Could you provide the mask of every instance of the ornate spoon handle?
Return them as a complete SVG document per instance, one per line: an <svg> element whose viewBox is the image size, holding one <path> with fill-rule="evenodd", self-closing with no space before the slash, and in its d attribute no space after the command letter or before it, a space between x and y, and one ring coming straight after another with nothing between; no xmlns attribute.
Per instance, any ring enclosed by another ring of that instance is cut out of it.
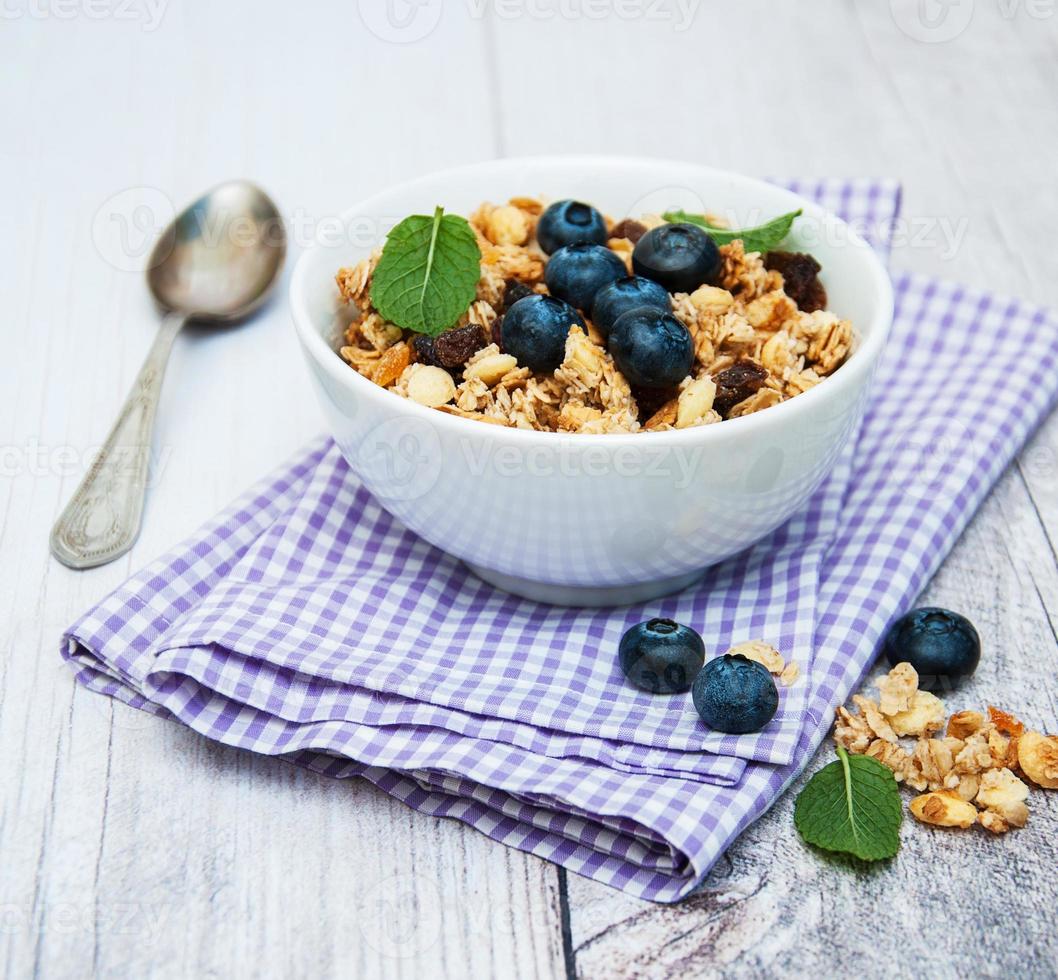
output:
<svg viewBox="0 0 1058 980"><path fill-rule="evenodd" d="M50 541L52 554L70 568L83 569L108 563L130 549L139 534L148 473L153 425L167 361L173 341L185 321L184 315L172 313L165 317L150 351L103 447L53 528Z"/></svg>

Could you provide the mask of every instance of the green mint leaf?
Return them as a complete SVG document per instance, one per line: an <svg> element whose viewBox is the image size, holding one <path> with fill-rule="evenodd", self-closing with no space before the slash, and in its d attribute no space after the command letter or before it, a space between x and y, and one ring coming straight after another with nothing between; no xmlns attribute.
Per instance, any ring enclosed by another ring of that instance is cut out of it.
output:
<svg viewBox="0 0 1058 980"><path fill-rule="evenodd" d="M689 214L681 210L666 212L663 216L666 221L674 223L682 222L694 224L704 229L718 246L727 244L736 239L742 239L745 252L766 252L774 249L781 244L789 233L795 219L801 215L802 211L798 210L782 215L756 227L742 230L719 228L709 224L703 216Z"/></svg>
<svg viewBox="0 0 1058 980"><path fill-rule="evenodd" d="M849 754L840 746L836 749L840 758L816 773L797 797L794 814L795 825L804 840L826 850L848 853L867 862L893 857L900 847L899 832L902 819L902 806L899 790L892 772L872 757Z"/></svg>
<svg viewBox="0 0 1058 980"><path fill-rule="evenodd" d="M481 254L473 231L465 218L444 214L443 208L437 207L433 216L413 215L400 222L389 232L380 260L373 274L370 295L372 305L387 321L414 332L435 336L454 325L474 300L480 273Z"/></svg>

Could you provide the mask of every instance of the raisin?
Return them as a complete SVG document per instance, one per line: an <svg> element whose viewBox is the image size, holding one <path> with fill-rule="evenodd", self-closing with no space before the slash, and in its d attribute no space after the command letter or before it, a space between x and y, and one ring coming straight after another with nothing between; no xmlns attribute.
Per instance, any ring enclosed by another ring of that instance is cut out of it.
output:
<svg viewBox="0 0 1058 980"><path fill-rule="evenodd" d="M506 280L502 303L502 309L504 312L517 301L529 296L534 295L534 289L521 281L513 278Z"/></svg>
<svg viewBox="0 0 1058 980"><path fill-rule="evenodd" d="M491 340L498 348L501 352L505 352L502 341L502 327L504 316L499 316L493 323L491 329Z"/></svg>
<svg viewBox="0 0 1058 980"><path fill-rule="evenodd" d="M624 238L636 244L648 229L640 222L633 219L626 218L614 225L609 234L609 238Z"/></svg>
<svg viewBox="0 0 1058 980"><path fill-rule="evenodd" d="M748 398L762 387L768 375L763 367L750 360L739 360L729 368L718 373L713 379L717 387L713 405L713 409L721 415L726 417L731 408Z"/></svg>
<svg viewBox="0 0 1058 980"><path fill-rule="evenodd" d="M825 309L827 301L826 291L818 277L822 267L810 254L773 251L765 254L764 263L768 270L777 271L783 276L785 293L797 304L799 311L810 312Z"/></svg>
<svg viewBox="0 0 1058 980"><path fill-rule="evenodd" d="M435 353L440 366L447 368L460 368L479 350L488 345L484 328L477 324L468 324L467 326L446 331L433 340Z"/></svg>
<svg viewBox="0 0 1058 980"><path fill-rule="evenodd" d="M639 413L639 419L641 423L645 423L663 406L679 395L679 388L663 388L655 389L633 386L632 391Z"/></svg>
<svg viewBox="0 0 1058 980"><path fill-rule="evenodd" d="M436 354L434 338L423 334L416 334L412 341L412 347L414 351L416 362L430 366L441 366Z"/></svg>

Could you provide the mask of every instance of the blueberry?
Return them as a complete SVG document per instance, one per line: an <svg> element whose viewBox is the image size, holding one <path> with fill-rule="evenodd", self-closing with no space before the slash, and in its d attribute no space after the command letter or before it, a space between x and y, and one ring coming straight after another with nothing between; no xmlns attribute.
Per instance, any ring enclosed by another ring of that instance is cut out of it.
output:
<svg viewBox="0 0 1058 980"><path fill-rule="evenodd" d="M715 284L721 265L721 257L717 246L704 230L692 224L679 223L661 225L649 231L639 240L633 252L633 266L635 274L655 281L672 293L683 292L689 293L706 283Z"/></svg>
<svg viewBox="0 0 1058 980"><path fill-rule="evenodd" d="M778 693L772 676L764 666L739 654L726 654L710 661L700 672L693 683L692 698L695 707L703 721L713 729L724 733L739 734L758 732L764 728L776 713L778 705Z"/></svg>
<svg viewBox="0 0 1058 980"><path fill-rule="evenodd" d="M638 688L657 694L679 693L688 690L704 662L704 646L701 636L691 628L663 618L656 618L631 627L622 638L619 649L619 658L622 669L630 681Z"/></svg>
<svg viewBox="0 0 1058 980"><path fill-rule="evenodd" d="M909 662L919 674L920 688L945 690L955 687L963 679L973 674L980 660L981 649L979 636L973 625L962 615L938 607L924 607L911 611L894 622L887 632L884 642L885 655L892 666L902 662Z"/></svg>
<svg viewBox="0 0 1058 980"><path fill-rule="evenodd" d="M599 211L590 205L570 200L563 200L553 204L546 209L538 221L536 232L538 244L545 253L552 254L563 246L581 243L604 244L608 237L605 220Z"/></svg>
<svg viewBox="0 0 1058 980"><path fill-rule="evenodd" d="M586 330L584 321L577 311L560 299L542 295L534 295L517 300L505 314L501 328L502 349L515 357L519 364L533 371L553 372L561 363L564 357L566 339L572 324Z"/></svg>
<svg viewBox="0 0 1058 980"><path fill-rule="evenodd" d="M602 288L627 275L626 266L616 254L604 246L591 244L576 244L562 247L552 255L545 268L545 280L551 294L564 300L578 309L590 311L596 295Z"/></svg>
<svg viewBox="0 0 1058 980"><path fill-rule="evenodd" d="M670 312L672 308L671 298L666 290L656 282L636 276L630 277L625 276L600 289L596 295L592 310L592 322L604 337L608 336L617 318L630 309L647 306Z"/></svg>
<svg viewBox="0 0 1058 980"><path fill-rule="evenodd" d="M694 343L687 328L673 315L653 307L640 307L622 314L613 325L609 337L609 349L617 366L630 384L648 388L663 388L677 385L690 373L694 358Z"/></svg>

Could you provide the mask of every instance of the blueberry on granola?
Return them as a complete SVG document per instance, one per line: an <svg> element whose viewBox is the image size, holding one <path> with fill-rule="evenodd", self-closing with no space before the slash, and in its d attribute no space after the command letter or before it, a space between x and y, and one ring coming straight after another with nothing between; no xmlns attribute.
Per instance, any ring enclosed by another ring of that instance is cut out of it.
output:
<svg viewBox="0 0 1058 980"><path fill-rule="evenodd" d="M622 669L632 684L641 689L656 694L680 693L688 690L704 662L704 644L700 635L692 628L664 618L655 618L631 627L622 637L619 648L619 660Z"/></svg>
<svg viewBox="0 0 1058 980"><path fill-rule="evenodd" d="M665 388L677 385L690 374L694 359L694 344L689 332L684 324L671 314L653 307L639 307L622 314L615 322L609 336L609 350L619 370L632 385L648 388Z"/></svg>
<svg viewBox="0 0 1058 980"><path fill-rule="evenodd" d="M975 672L980 659L981 651L979 635L970 621L960 614L939 607L924 607L910 611L892 624L884 639L884 650L889 663L894 666L902 662L909 662L919 674L919 686L925 690L950 689Z"/></svg>
<svg viewBox="0 0 1058 980"><path fill-rule="evenodd" d="M721 267L721 257L718 247L704 230L692 224L675 223L662 225L648 231L637 243L633 252L633 266L635 274L659 283L672 293L683 292L690 293L704 284L715 284Z"/></svg>
<svg viewBox="0 0 1058 980"><path fill-rule="evenodd" d="M501 329L502 346L504 351L514 356L520 365L539 372L552 372L561 364L564 356L566 340L571 326L585 327L584 321L578 312L565 302L552 296L535 295L518 300L505 314Z"/></svg>
<svg viewBox="0 0 1058 980"><path fill-rule="evenodd" d="M596 295L602 288L627 275L627 270L622 260L613 252L604 246L593 244L576 244L562 247L551 256L545 270L545 281L551 294L564 300L579 310L590 311Z"/></svg>
<svg viewBox="0 0 1058 980"><path fill-rule="evenodd" d="M632 309L647 306L670 312L672 308L671 298L666 290L656 282L637 276L626 276L600 289L596 295L591 314L593 324L603 337L607 337L618 317Z"/></svg>
<svg viewBox="0 0 1058 980"><path fill-rule="evenodd" d="M778 707L778 692L771 674L763 665L740 654L726 654L709 661L698 674L693 683L691 698L701 719L714 730L732 734L743 734L761 731L775 715Z"/></svg>
<svg viewBox="0 0 1058 980"><path fill-rule="evenodd" d="M578 201L564 200L551 205L542 213L536 228L537 241L543 251L550 255L565 246L579 243L604 244L608 238L606 223L600 212L590 205Z"/></svg>

